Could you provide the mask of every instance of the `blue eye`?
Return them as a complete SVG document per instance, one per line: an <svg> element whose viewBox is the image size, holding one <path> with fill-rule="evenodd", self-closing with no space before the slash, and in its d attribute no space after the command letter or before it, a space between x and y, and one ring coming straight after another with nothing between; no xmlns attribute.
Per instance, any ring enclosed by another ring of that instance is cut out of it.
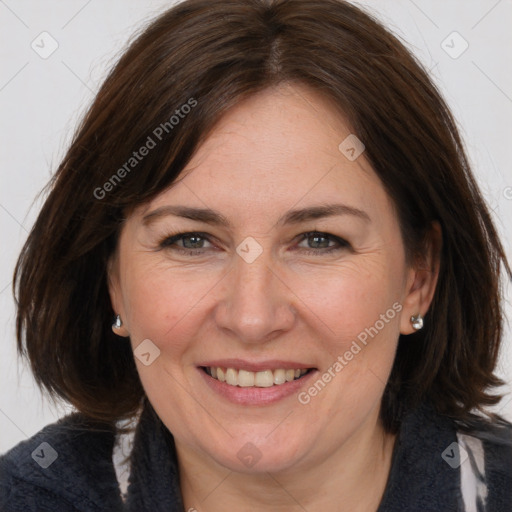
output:
<svg viewBox="0 0 512 512"><path fill-rule="evenodd" d="M171 249L185 254L192 255L201 254L203 251L205 242L210 243L206 234L195 232L189 233L179 233L166 238L158 245L162 249ZM182 246L177 245L177 242L181 242Z"/></svg>
<svg viewBox="0 0 512 512"><path fill-rule="evenodd" d="M308 248L305 252L308 254L319 255L350 248L350 244L342 238L327 233L317 232L309 232L301 235L301 240L299 244L306 240L308 243ZM334 245L330 244L334 242Z"/></svg>
<svg viewBox="0 0 512 512"><path fill-rule="evenodd" d="M200 232L186 232L169 235L159 243L159 249L171 250L183 254L194 256L204 255L206 251L210 250L215 247L211 242L208 234ZM308 255L312 255L319 256L336 251L350 249L351 247L348 242L341 238L330 234L315 231L301 234L299 242L294 250L298 250ZM304 241L308 241L308 248L299 247ZM205 247L205 243L211 245Z"/></svg>

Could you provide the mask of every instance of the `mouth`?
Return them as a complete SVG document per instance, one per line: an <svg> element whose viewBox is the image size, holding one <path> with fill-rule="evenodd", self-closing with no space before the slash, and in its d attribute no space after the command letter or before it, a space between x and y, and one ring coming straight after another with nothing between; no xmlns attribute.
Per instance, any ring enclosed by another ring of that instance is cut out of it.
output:
<svg viewBox="0 0 512 512"><path fill-rule="evenodd" d="M209 376L218 381L234 387L249 388L267 388L281 386L287 383L299 380L316 369L312 368L284 368L268 369L255 372L237 368L216 366L201 366L200 369Z"/></svg>
<svg viewBox="0 0 512 512"><path fill-rule="evenodd" d="M196 368L204 383L216 396L233 404L245 406L267 406L291 398L299 393L318 373L318 368L310 367L303 362L275 359L271 360L249 361L245 359L232 358L204 361L200 362Z"/></svg>

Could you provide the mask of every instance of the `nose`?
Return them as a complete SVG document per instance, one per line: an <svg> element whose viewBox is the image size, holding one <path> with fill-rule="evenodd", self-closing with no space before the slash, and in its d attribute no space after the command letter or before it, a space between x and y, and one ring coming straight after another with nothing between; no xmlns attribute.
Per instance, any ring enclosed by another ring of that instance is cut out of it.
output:
<svg viewBox="0 0 512 512"><path fill-rule="evenodd" d="M294 304L294 295L272 263L264 251L254 262L248 263L236 254L232 270L228 273L223 281L222 296L215 310L215 317L217 326L224 331L228 331L241 342L248 344L255 344L270 341L286 331L290 330L294 323L296 315Z"/></svg>

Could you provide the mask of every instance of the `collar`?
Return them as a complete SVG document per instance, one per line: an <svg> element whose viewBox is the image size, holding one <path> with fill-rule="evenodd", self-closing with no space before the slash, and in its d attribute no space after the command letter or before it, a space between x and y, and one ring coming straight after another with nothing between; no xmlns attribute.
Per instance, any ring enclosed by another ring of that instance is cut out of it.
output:
<svg viewBox="0 0 512 512"><path fill-rule="evenodd" d="M431 406L423 405L404 416L395 444L391 468L385 492L377 512L409 512L454 511L463 510L460 483L460 468L451 466L447 461L458 448L450 445L457 442L456 426L449 418L437 415Z"/></svg>
<svg viewBox="0 0 512 512"><path fill-rule="evenodd" d="M138 424L134 439L131 457L131 468L126 503L127 511L139 512L143 510L154 512L182 512L184 509L179 482L179 475L176 451L173 438L148 402L146 402Z"/></svg>
<svg viewBox="0 0 512 512"><path fill-rule="evenodd" d="M390 473L384 495L377 512L395 512L452 511L461 510L460 472L458 468L452 468L441 455L453 442L457 442L456 430L452 420L436 414L432 408L424 405L406 415L401 424L394 449ZM178 465L175 444L172 436L151 407L147 402L141 415L135 435L131 460L130 482L125 505L129 511L147 510L152 512L169 511L182 512L184 508L180 489Z"/></svg>

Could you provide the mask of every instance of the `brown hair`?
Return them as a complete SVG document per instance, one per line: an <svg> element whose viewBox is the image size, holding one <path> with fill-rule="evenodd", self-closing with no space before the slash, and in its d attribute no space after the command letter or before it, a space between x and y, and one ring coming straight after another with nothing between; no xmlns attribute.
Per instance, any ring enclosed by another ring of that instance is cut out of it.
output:
<svg viewBox="0 0 512 512"><path fill-rule="evenodd" d="M368 14L346 2L335 0L187 0L170 9L149 25L131 45L109 75L79 127L67 153L51 183L51 191L21 253L15 272L18 349L29 358L37 382L53 396L61 397L90 417L109 422L136 414L144 394L128 343L111 332L113 312L108 293L106 269L126 213L169 187L220 118L230 107L259 91L282 82L301 83L334 100L347 117L355 134L367 145L365 154L396 205L408 256L421 254L422 241L433 221L439 221L443 234L440 276L425 328L406 340L401 337L393 370L384 394L381 416L387 429L396 430L402 413L421 401L429 401L441 412L466 423L474 413L500 400L488 391L502 383L494 374L502 332L500 270L502 263L510 277L510 270L491 218L471 173L455 123L443 100L423 69L400 42ZM148 144L148 136L156 144L143 158L135 159L133 152Z"/></svg>

